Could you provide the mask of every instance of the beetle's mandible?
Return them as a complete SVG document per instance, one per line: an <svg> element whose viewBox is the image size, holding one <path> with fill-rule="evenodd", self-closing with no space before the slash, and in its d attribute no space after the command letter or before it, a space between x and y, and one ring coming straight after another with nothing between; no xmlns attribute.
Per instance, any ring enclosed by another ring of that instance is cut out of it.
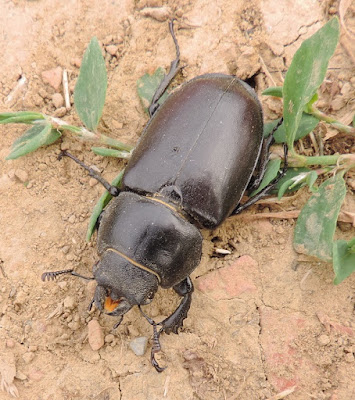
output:
<svg viewBox="0 0 355 400"><path fill-rule="evenodd" d="M94 171L69 153L62 153L82 165L115 196L104 211L98 229L98 253L101 260L93 267L93 278L97 283L93 302L97 308L106 314L119 317L118 326L124 316L133 306L137 306L153 328L154 332L151 361L158 372L163 371L155 359L155 353L160 350L159 337L161 333L177 333L188 313L192 299L193 285L189 276L200 263L202 244L201 228L213 229L220 225L228 216L236 214L256 201L270 190L286 170L286 147L284 169L274 181L246 203L239 206L243 193L258 186L263 176L273 135L263 141L263 118L261 105L252 88L234 76L219 74L206 74L192 79L173 92L160 107L158 101L178 71L180 58L179 47L173 31L173 22L170 22L170 31L175 44L177 56L155 94L149 107L150 119L125 170L120 188L113 187ZM182 298L180 305L169 317L158 323L147 316L140 307L152 301L159 286L163 288L173 288ZM72 270L43 273L42 279L52 279L64 273L80 276Z"/></svg>

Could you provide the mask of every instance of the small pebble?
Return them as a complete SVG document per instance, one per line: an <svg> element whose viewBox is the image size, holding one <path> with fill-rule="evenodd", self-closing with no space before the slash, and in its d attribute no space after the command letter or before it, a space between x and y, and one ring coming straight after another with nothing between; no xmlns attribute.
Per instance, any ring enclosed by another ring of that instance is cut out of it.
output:
<svg viewBox="0 0 355 400"><path fill-rule="evenodd" d="M14 173L15 176L19 181L23 183L27 181L28 181L28 174L25 170L21 169L16 169Z"/></svg>
<svg viewBox="0 0 355 400"><path fill-rule="evenodd" d="M104 336L102 328L97 320L91 320L88 324L88 341L90 346L93 351L96 351L100 349L104 344Z"/></svg>
<svg viewBox="0 0 355 400"><path fill-rule="evenodd" d="M38 92L39 95L44 99L48 97L48 95L45 89L44 88L40 88Z"/></svg>
<svg viewBox="0 0 355 400"><path fill-rule="evenodd" d="M16 377L15 375L16 379L17 379L22 381L27 379L27 376L23 373L21 371L17 371L16 373Z"/></svg>
<svg viewBox="0 0 355 400"><path fill-rule="evenodd" d="M35 355L35 354L31 352L27 352L25 353L24 353L22 357L25 363L28 364L34 359Z"/></svg>
<svg viewBox="0 0 355 400"><path fill-rule="evenodd" d="M38 369L34 369L36 370L33 370L29 373L28 378L33 381L39 381L44 378L44 373L40 370Z"/></svg>
<svg viewBox="0 0 355 400"><path fill-rule="evenodd" d="M108 343L112 343L114 341L115 337L113 334L109 334L105 336L105 342Z"/></svg>
<svg viewBox="0 0 355 400"><path fill-rule="evenodd" d="M66 245L62 248L62 252L65 254L68 254L70 249L70 246Z"/></svg>
<svg viewBox="0 0 355 400"><path fill-rule="evenodd" d="M49 84L51 86L56 90L58 90L62 82L62 68L58 66L59 67L50 70L44 71L42 73L42 78L44 82Z"/></svg>
<svg viewBox="0 0 355 400"><path fill-rule="evenodd" d="M95 280L92 280L88 282L86 288L86 292L88 297L93 298L96 288L97 283L96 282Z"/></svg>
<svg viewBox="0 0 355 400"><path fill-rule="evenodd" d="M14 348L15 346L15 341L12 339L8 339L6 342L6 346L9 348Z"/></svg>
<svg viewBox="0 0 355 400"><path fill-rule="evenodd" d="M70 222L68 223L74 224L76 219L75 215L74 214L70 216L68 220Z"/></svg>
<svg viewBox="0 0 355 400"><path fill-rule="evenodd" d="M19 291L16 296L16 298L13 304L20 305L27 303L28 299L28 294L22 290L19 290Z"/></svg>
<svg viewBox="0 0 355 400"><path fill-rule="evenodd" d="M322 335L318 337L318 343L323 346L324 346L330 343L330 339L329 336L325 335Z"/></svg>
<svg viewBox="0 0 355 400"><path fill-rule="evenodd" d="M59 108L54 112L54 116L59 118L64 117L67 112L67 111L66 107L61 107Z"/></svg>
<svg viewBox="0 0 355 400"><path fill-rule="evenodd" d="M68 322L68 326L71 330L75 331L79 329L80 327L80 326L79 322L74 321L69 323Z"/></svg>
<svg viewBox="0 0 355 400"><path fill-rule="evenodd" d="M59 93L54 93L52 97L52 102L56 109L63 107L64 103L64 99L62 95Z"/></svg>
<svg viewBox="0 0 355 400"><path fill-rule="evenodd" d="M355 362L354 361L354 355L351 353L347 353L345 356L345 361L349 363Z"/></svg>
<svg viewBox="0 0 355 400"><path fill-rule="evenodd" d="M64 300L64 308L67 309L71 310L74 309L75 305L75 301L74 297L70 296L67 296Z"/></svg>
<svg viewBox="0 0 355 400"><path fill-rule="evenodd" d="M276 226L275 230L276 232L276 233L280 234L284 233L284 228L281 226Z"/></svg>
<svg viewBox="0 0 355 400"><path fill-rule="evenodd" d="M67 257L65 257L67 261L73 261L75 258L76 257L72 254L70 253L65 256Z"/></svg>
<svg viewBox="0 0 355 400"><path fill-rule="evenodd" d="M98 184L98 181L94 178L90 178L89 181L89 186L92 187Z"/></svg>
<svg viewBox="0 0 355 400"><path fill-rule="evenodd" d="M170 18L171 14L171 10L169 7L163 6L164 7L157 8L147 7L141 10L140 12L143 16L148 17L150 17L157 20L161 22L165 21Z"/></svg>
<svg viewBox="0 0 355 400"><path fill-rule="evenodd" d="M130 347L135 354L135 355L140 356L144 355L147 347L148 339L147 337L138 337L130 342Z"/></svg>
<svg viewBox="0 0 355 400"><path fill-rule="evenodd" d="M112 55L112 56L117 54L118 50L118 46L114 45L109 45L106 47L106 51L111 55Z"/></svg>
<svg viewBox="0 0 355 400"><path fill-rule="evenodd" d="M9 178L13 180L14 178L15 180L15 171L16 170L12 169L10 170L9 170L7 174Z"/></svg>

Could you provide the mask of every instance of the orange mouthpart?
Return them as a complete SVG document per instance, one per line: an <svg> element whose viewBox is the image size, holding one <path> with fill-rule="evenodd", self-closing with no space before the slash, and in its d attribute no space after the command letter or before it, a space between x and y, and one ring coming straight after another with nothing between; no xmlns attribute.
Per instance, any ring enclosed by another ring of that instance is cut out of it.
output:
<svg viewBox="0 0 355 400"><path fill-rule="evenodd" d="M105 300L104 307L105 311L111 312L114 311L114 310L120 302L120 300L114 300L110 297L106 297Z"/></svg>

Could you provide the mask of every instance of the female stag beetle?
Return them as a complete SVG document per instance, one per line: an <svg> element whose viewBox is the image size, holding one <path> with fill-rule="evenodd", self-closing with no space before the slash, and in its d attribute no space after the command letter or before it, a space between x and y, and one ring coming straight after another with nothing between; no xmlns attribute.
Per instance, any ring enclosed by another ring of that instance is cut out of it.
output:
<svg viewBox="0 0 355 400"><path fill-rule="evenodd" d="M171 64L169 73L162 81L153 98L149 109L150 119L135 150L125 170L120 188L112 186L94 171L68 152L60 154L71 158L85 168L94 177L115 197L105 209L98 228L98 253L101 260L93 267L93 278L97 283L93 301L98 309L109 315L120 317L119 324L124 316L136 304L154 329L151 363L159 373L163 370L155 359L155 353L160 350L159 337L161 333L177 333L188 313L192 299L193 285L189 276L199 264L201 258L202 240L200 229L215 229L229 216L236 214L255 202L269 191L286 170L286 146L284 168L278 178L243 205L238 205L245 192L258 186L263 176L273 135L263 141L263 118L261 106L252 88L234 76L219 74L206 74L190 80L169 96L162 106L157 103L179 70L180 52L171 21L169 25L176 50L176 58ZM156 323L142 311L141 306L151 302L159 286L163 288L173 288L182 298L181 303L174 312L160 323ZM57 275L65 273L80 276L72 270L43 273L42 279L54 279Z"/></svg>

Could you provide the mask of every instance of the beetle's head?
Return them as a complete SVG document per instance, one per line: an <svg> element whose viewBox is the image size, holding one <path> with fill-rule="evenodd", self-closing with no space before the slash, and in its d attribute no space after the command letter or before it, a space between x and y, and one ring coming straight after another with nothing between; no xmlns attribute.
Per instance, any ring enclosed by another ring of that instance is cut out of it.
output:
<svg viewBox="0 0 355 400"><path fill-rule="evenodd" d="M94 301L97 308L101 311L112 316L120 316L125 314L135 305L145 305L150 303L153 299L159 285L157 277L151 273L134 265L124 258L115 252L109 250L104 252L100 260L94 267L93 272L97 285L94 296Z"/></svg>

